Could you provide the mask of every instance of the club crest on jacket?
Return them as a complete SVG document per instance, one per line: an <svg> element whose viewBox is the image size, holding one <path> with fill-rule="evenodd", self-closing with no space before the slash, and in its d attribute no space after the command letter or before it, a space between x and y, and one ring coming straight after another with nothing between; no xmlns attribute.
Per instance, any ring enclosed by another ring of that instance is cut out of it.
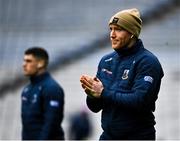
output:
<svg viewBox="0 0 180 141"><path fill-rule="evenodd" d="M122 78L123 80L128 79L129 70L127 69L125 69L123 73Z"/></svg>

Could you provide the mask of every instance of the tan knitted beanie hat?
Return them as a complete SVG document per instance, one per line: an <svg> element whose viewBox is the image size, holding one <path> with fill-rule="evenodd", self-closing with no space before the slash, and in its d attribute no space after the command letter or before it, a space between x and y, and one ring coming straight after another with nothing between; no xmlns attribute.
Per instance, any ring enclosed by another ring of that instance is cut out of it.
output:
<svg viewBox="0 0 180 141"><path fill-rule="evenodd" d="M142 25L142 21L140 17L140 11L139 13L138 9L134 8L133 9L129 9L123 10L119 12L112 16L109 22L109 24L114 24L118 25L134 35L138 38L141 30Z"/></svg>

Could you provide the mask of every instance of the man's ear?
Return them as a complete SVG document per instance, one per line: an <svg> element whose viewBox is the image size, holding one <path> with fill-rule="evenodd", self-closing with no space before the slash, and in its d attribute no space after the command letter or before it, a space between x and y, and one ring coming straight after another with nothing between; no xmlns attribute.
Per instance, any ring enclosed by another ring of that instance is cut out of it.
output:
<svg viewBox="0 0 180 141"><path fill-rule="evenodd" d="M38 66L38 70L39 69L44 67L44 61L39 61L38 64L37 68Z"/></svg>

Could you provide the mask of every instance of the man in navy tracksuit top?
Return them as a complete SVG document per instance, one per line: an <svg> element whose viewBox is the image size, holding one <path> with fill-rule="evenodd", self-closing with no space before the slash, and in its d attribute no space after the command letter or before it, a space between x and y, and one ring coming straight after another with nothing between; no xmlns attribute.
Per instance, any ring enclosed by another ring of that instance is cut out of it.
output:
<svg viewBox="0 0 180 141"><path fill-rule="evenodd" d="M60 85L56 82L46 70L48 63L48 56L47 51L42 48L38 47L33 47L25 51L23 67L24 75L30 77L30 84L25 87L23 91L21 96L22 100L21 112L22 122L22 139L25 140L64 140L64 133L61 124L63 119L64 99L64 94L63 90Z"/></svg>
<svg viewBox="0 0 180 141"><path fill-rule="evenodd" d="M160 64L158 60L151 52L144 48L142 41L138 38L140 33L142 21L138 10L134 8L121 11L117 13L111 18L109 22L110 32L110 36L112 47L115 51L109 54L104 56L101 60L99 64L97 73L96 77L92 77L87 75L82 75L80 79L82 87L87 95L87 104L90 110L94 112L98 112L102 109L102 115L101 120L103 132L101 136L100 135L100 140L114 140L112 139L121 140L121 139L128 140L137 140L141 139L146 140L150 139L154 141L156 133L154 126L155 124L155 118L153 114L155 110L155 101L157 100L161 82L161 78L164 76L163 71Z"/></svg>

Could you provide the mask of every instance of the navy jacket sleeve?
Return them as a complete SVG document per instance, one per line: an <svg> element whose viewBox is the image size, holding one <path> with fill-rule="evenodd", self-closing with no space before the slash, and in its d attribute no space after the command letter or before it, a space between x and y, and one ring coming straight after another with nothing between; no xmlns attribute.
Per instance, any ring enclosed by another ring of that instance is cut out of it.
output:
<svg viewBox="0 0 180 141"><path fill-rule="evenodd" d="M44 124L41 131L40 136L40 140L44 140L48 139L53 135L53 131L56 130L58 130L63 117L63 113L64 97L64 93L62 89L57 86L52 86L54 87L48 86L50 87L46 87L43 92L43 100L44 120Z"/></svg>
<svg viewBox="0 0 180 141"><path fill-rule="evenodd" d="M110 90L108 89L107 88L103 90L102 96L103 100L107 101L111 103L119 105L129 109L138 110L146 110L147 108L153 111L155 107L151 107L153 106L157 98L157 95L159 91L161 80L161 79L163 76L163 72L161 66L155 57L150 59L148 57L144 57L137 65L137 66L134 79L131 90L127 90L121 89L117 87L117 89Z"/></svg>
<svg viewBox="0 0 180 141"><path fill-rule="evenodd" d="M96 113L99 112L102 108L102 99L96 98L92 98L88 96L87 97L86 102L88 107L91 111Z"/></svg>

